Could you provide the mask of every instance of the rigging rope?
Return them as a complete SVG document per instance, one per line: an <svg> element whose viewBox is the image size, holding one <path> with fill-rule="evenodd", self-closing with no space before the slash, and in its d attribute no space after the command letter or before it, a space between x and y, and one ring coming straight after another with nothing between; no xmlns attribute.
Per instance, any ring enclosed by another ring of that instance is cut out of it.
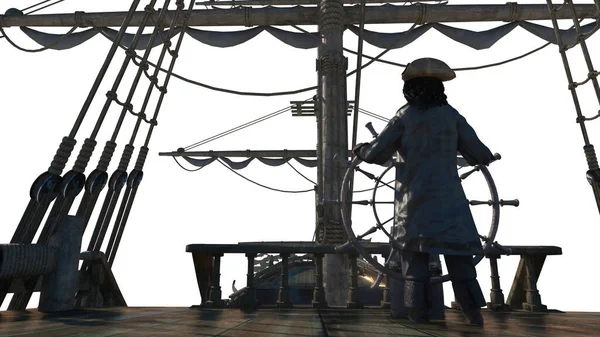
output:
<svg viewBox="0 0 600 337"><path fill-rule="evenodd" d="M354 106L353 127L351 148L355 148L357 140L358 119L358 115L360 99L361 80L362 70L361 72L362 66L363 48L364 36L365 14L366 0L361 0L361 14L359 30L359 38L357 54L357 68L355 89Z"/></svg>
<svg viewBox="0 0 600 337"><path fill-rule="evenodd" d="M77 24L71 28L66 34L55 40L55 41L48 45L38 49L27 49L20 46L16 44L13 40L9 38L4 29L0 25L0 33L2 33L2 37L6 38L7 42L15 48L21 51L29 53L35 53L45 51L51 48L59 43L69 36L74 33L74 31L78 28L79 24Z"/></svg>
<svg viewBox="0 0 600 337"><path fill-rule="evenodd" d="M66 1L64 0L59 0L55 2L42 7L31 11L25 14L25 15L29 15L47 8L53 6L57 4ZM49 1L44 1L40 4L47 2ZM31 6L33 7L37 6L36 4L35 6Z"/></svg>
<svg viewBox="0 0 600 337"><path fill-rule="evenodd" d="M308 178L303 174L296 169L293 165L289 163L289 161L285 163L287 164L297 173L302 177L313 184L314 185L318 185L314 181Z"/></svg>
<svg viewBox="0 0 600 337"><path fill-rule="evenodd" d="M66 0L59 0L56 2L37 9L24 14L25 15L29 15L36 12L46 8L50 7ZM45 0L38 3L25 8L20 10L22 13L37 6L41 5L48 2L53 1L51 0ZM4 31L0 30L2 34L1 36L0 34L0 39L1 39L7 36L6 35ZM52 46L48 46L49 49ZM0 28L2 28L1 25Z"/></svg>
<svg viewBox="0 0 600 337"><path fill-rule="evenodd" d="M273 112L241 125L207 138L203 140L188 146L183 149L188 150L205 144L228 135L241 130L269 119L282 114L292 109L290 105L286 107L281 109L277 111Z"/></svg>
<svg viewBox="0 0 600 337"><path fill-rule="evenodd" d="M362 108L360 108L359 111L360 112L366 115L380 120L385 122L389 122L389 118L384 117L380 115L373 113Z"/></svg>
<svg viewBox="0 0 600 337"><path fill-rule="evenodd" d="M207 165L200 167L199 167L196 169L189 169L185 167L179 162L175 156L171 157L174 159L178 166L179 166L186 171L191 172L195 172L205 167Z"/></svg>

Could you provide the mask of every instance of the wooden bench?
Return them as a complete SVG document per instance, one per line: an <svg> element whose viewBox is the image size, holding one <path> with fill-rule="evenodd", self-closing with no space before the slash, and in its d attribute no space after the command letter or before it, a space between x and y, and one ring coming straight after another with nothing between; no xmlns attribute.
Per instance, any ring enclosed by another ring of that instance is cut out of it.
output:
<svg viewBox="0 0 600 337"><path fill-rule="evenodd" d="M492 286L488 306L490 310L522 309L530 311L546 311L547 307L543 304L536 284L547 255L562 255L562 248L554 246L502 246L495 244L488 252L486 256L490 261ZM258 254L272 253L281 254L283 258L282 285L283 291L281 305L287 305L287 265L289 254L296 253L314 254L316 258L317 275L321 273L319 269L322 265L322 258L324 254L335 254L334 246L321 246L311 242L262 242L258 243L222 244L194 244L186 246L186 251L192 254L203 306L212 307L222 307L220 280L220 259L225 254L243 253L248 257L248 287L253 290L254 257ZM521 259L506 303L500 285L497 261L503 255L519 255ZM365 245L366 250L373 254L386 255L389 251L389 243L370 243ZM322 296L322 280L318 279L315 285L315 294ZM357 253L352 246L345 253L356 259Z"/></svg>
<svg viewBox="0 0 600 337"><path fill-rule="evenodd" d="M552 255L562 255L562 248L554 246L504 246L503 249L492 249L486 256L490 261L492 286L490 296L491 301L488 304L488 308L492 310L519 309L536 312L547 311L547 307L542 304L540 295L537 287L537 283L544 263L547 256ZM504 297L500 285L497 261L502 255L520 255L520 261L506 303L504 301Z"/></svg>

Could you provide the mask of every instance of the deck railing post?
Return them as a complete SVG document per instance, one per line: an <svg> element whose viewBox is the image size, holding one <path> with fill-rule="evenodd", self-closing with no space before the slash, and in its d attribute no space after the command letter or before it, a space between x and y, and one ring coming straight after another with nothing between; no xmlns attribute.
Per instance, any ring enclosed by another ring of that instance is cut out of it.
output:
<svg viewBox="0 0 600 337"><path fill-rule="evenodd" d="M357 255L351 253L350 257L351 269L351 284L349 288L348 293L347 308L351 308L355 309L362 308L363 306L359 299L358 288L358 274Z"/></svg>
<svg viewBox="0 0 600 337"><path fill-rule="evenodd" d="M256 298L256 289L254 286L254 268L255 258L257 254L252 253L248 253L244 255L246 255L248 263L247 268L247 280L246 293L244 297L244 309L251 309L255 308L257 303Z"/></svg>
<svg viewBox="0 0 600 337"><path fill-rule="evenodd" d="M217 308L222 306L223 302L221 297L222 297L221 289L220 284L220 275L221 277L220 270L221 258L223 255L223 253L214 253L213 256L214 261L213 264L213 276L212 276L210 292L209 299L206 303L207 307Z"/></svg>
<svg viewBox="0 0 600 337"><path fill-rule="evenodd" d="M281 283L278 294L277 307L280 308L291 308L292 304L289 299L289 255L291 254L284 253L280 254L282 259L281 264Z"/></svg>
<svg viewBox="0 0 600 337"><path fill-rule="evenodd" d="M314 258L315 262L315 282L313 294L312 307L315 308L327 308L327 302L325 298L325 294L323 284L323 260L324 254L320 253L316 253Z"/></svg>
<svg viewBox="0 0 600 337"><path fill-rule="evenodd" d="M491 280L490 301L487 305L488 309L496 311L505 309L505 299L501 287L500 283L500 279L497 261L500 257L499 255L495 255L491 256L487 256L490 261L490 269L491 271L490 276Z"/></svg>

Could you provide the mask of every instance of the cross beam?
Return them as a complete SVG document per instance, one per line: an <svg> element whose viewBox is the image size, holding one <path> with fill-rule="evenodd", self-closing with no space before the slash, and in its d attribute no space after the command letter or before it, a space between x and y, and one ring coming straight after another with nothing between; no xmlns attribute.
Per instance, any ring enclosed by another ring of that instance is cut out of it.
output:
<svg viewBox="0 0 600 337"><path fill-rule="evenodd" d="M501 5L448 5L394 6L368 6L365 15L365 23L369 24L426 22L430 23L443 22L521 21L550 20L550 15L547 5L518 5L505 4ZM316 25L318 21L318 7L303 7L281 8L272 7L262 8L247 8L196 10L192 12L189 23L190 26L223 26ZM71 27L75 26L118 27L122 24L127 12L105 12L91 13L77 12L73 14L57 14L14 16L0 15L0 26L5 27L16 26L25 27ZM575 12L579 18L597 18L600 14L594 4L575 5ZM344 24L356 24L360 22L360 6L346 6ZM564 6L556 12L557 19L572 19L572 14L568 6ZM141 11L135 14L131 22L131 26L139 26L145 13ZM163 24L167 26L175 12L170 10L165 16ZM158 18L158 13L156 13L154 23ZM178 25L183 23L182 17Z"/></svg>
<svg viewBox="0 0 600 337"><path fill-rule="evenodd" d="M254 158L270 157L277 158L313 158L317 157L316 150L243 150L239 151L231 150L226 151L188 151L160 152L159 156L183 157L181 156L190 157L226 157L231 158L235 157ZM351 154L351 150L349 150L348 155L350 158Z"/></svg>

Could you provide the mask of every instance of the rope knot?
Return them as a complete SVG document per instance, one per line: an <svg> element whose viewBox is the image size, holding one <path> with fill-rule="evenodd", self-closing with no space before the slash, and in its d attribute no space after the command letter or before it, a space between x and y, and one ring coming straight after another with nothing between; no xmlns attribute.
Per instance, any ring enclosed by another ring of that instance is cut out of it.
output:
<svg viewBox="0 0 600 337"><path fill-rule="evenodd" d="M165 42L164 40L164 45L168 48L170 48L172 46L172 42L170 40L166 40Z"/></svg>
<svg viewBox="0 0 600 337"><path fill-rule="evenodd" d="M600 169L599 168L598 162L594 148L594 146L590 144L591 145L585 145L584 147L584 151L588 165L589 169L594 170Z"/></svg>
<svg viewBox="0 0 600 337"><path fill-rule="evenodd" d="M158 79L157 76L150 76L149 79L152 84L156 84L158 83Z"/></svg>
<svg viewBox="0 0 600 337"><path fill-rule="evenodd" d="M88 163L92 155L96 145L96 141L91 139L87 138L84 143L76 160L73 169L75 171L81 173L85 172Z"/></svg>
<svg viewBox="0 0 600 337"><path fill-rule="evenodd" d="M137 54L134 49L128 49L125 53L128 57L132 58L136 58Z"/></svg>
<svg viewBox="0 0 600 337"><path fill-rule="evenodd" d="M176 6L178 10L182 10L184 7L184 1L182 0L177 0L176 2Z"/></svg>
<svg viewBox="0 0 600 337"><path fill-rule="evenodd" d="M117 94L115 94L117 93L113 91L109 91L106 93L106 97L111 100L116 101L118 98Z"/></svg>
<svg viewBox="0 0 600 337"><path fill-rule="evenodd" d="M155 11L154 7L153 7L149 5L146 5L144 9L145 13L151 14L155 13Z"/></svg>
<svg viewBox="0 0 600 337"><path fill-rule="evenodd" d="M159 86L158 89L162 94L166 94L168 92L166 87L164 86Z"/></svg>
<svg viewBox="0 0 600 337"><path fill-rule="evenodd" d="M144 71L148 71L149 69L149 65L147 61L143 60L139 63L139 67L143 69Z"/></svg>
<svg viewBox="0 0 600 337"><path fill-rule="evenodd" d="M89 26L87 22L83 19L83 15L85 15L85 12L83 11L75 11L74 14L74 18L76 23L79 28L84 28Z"/></svg>
<svg viewBox="0 0 600 337"><path fill-rule="evenodd" d="M126 110L131 111L133 111L134 107L133 107L132 103L126 103L124 104L123 105L123 106Z"/></svg>
<svg viewBox="0 0 600 337"><path fill-rule="evenodd" d="M427 21L427 5L423 3L417 3L417 4L419 7L419 16L415 23L418 25L424 25Z"/></svg>
<svg viewBox="0 0 600 337"><path fill-rule="evenodd" d="M169 50L169 54L174 58L178 58L179 54L178 56L178 51L176 50Z"/></svg>
<svg viewBox="0 0 600 337"><path fill-rule="evenodd" d="M116 143L111 141L107 141L105 145L104 149L102 153L98 164L97 169L102 172L106 172L110 163L113 154L117 145Z"/></svg>
<svg viewBox="0 0 600 337"><path fill-rule="evenodd" d="M72 138L64 137L61 142L54 157L48 170L51 174L61 175L64 168L76 144L76 140Z"/></svg>
<svg viewBox="0 0 600 337"><path fill-rule="evenodd" d="M149 125L150 124L153 126L157 126L158 124L157 120L156 119L152 119L149 121Z"/></svg>
<svg viewBox="0 0 600 337"><path fill-rule="evenodd" d="M517 17L519 13L519 7L517 2L509 2L505 3L509 6L509 16L507 20L504 21L506 22L513 22L517 21Z"/></svg>

